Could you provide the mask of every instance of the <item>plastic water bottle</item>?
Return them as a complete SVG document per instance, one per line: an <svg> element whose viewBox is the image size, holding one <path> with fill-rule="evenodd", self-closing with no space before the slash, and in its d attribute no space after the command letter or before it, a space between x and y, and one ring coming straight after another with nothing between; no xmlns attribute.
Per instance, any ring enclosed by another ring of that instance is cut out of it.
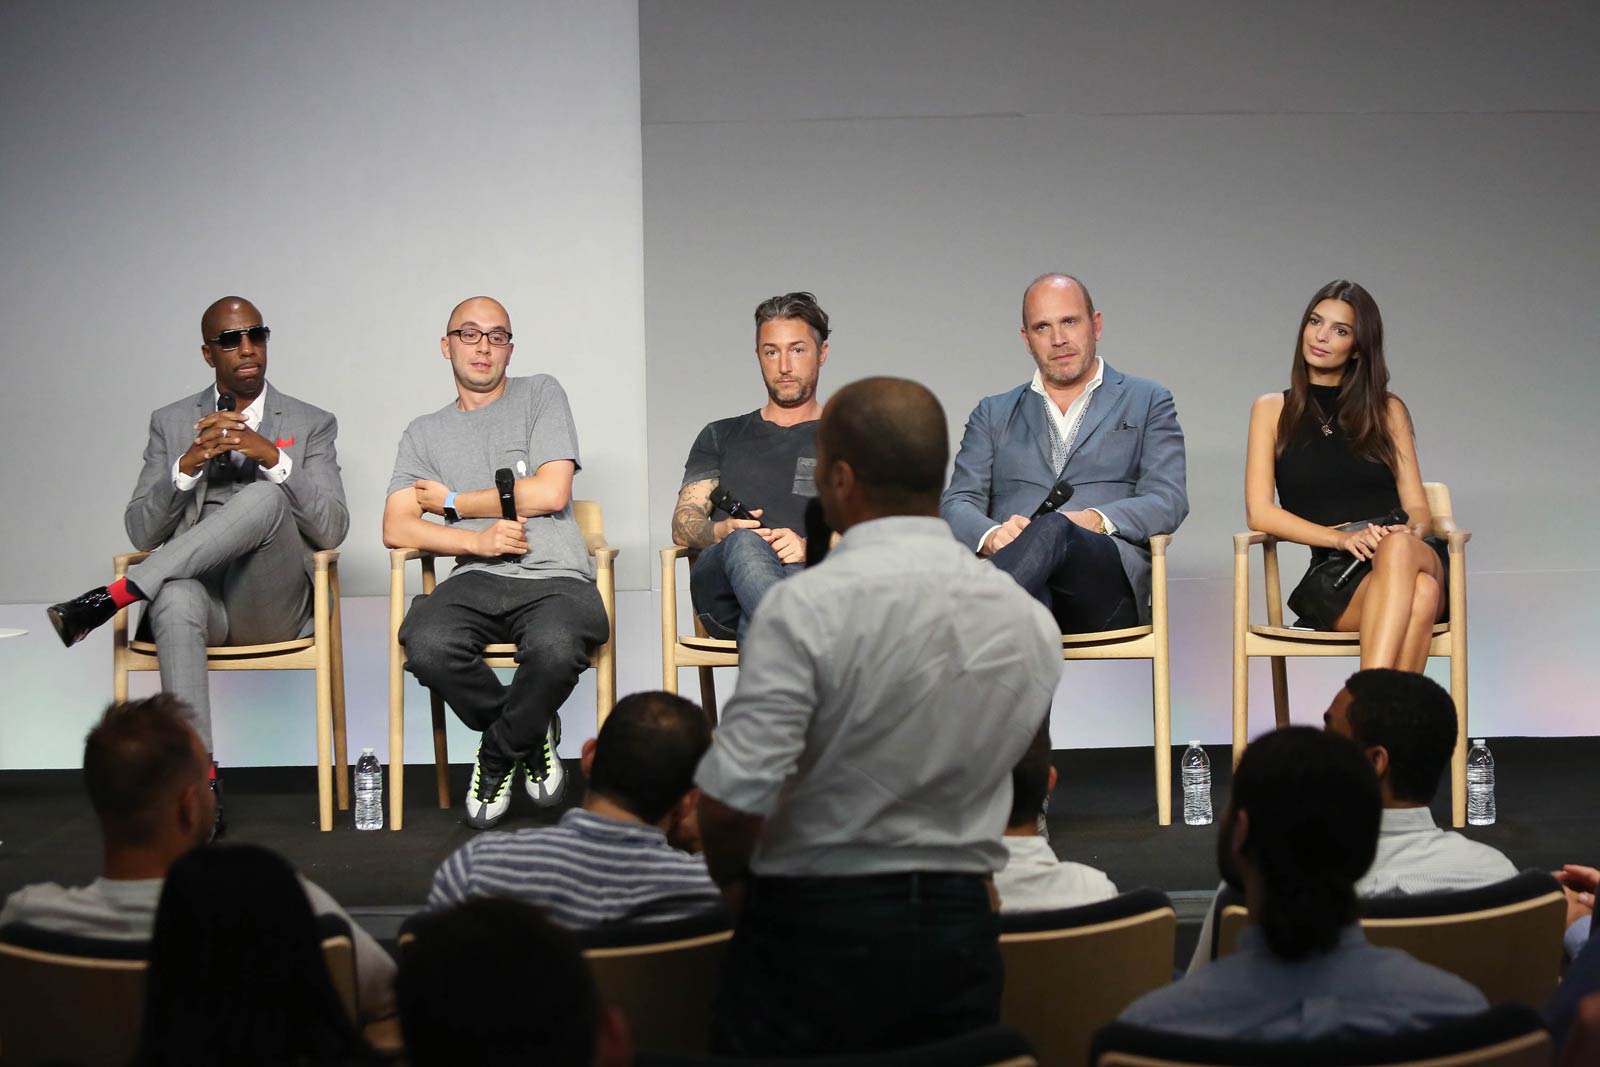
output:
<svg viewBox="0 0 1600 1067"><path fill-rule="evenodd" d="M1494 824L1496 820L1495 781L1494 759L1488 748L1484 739L1474 739L1467 758L1467 821L1469 825L1480 826Z"/></svg>
<svg viewBox="0 0 1600 1067"><path fill-rule="evenodd" d="M372 748L364 748L355 768L355 828L360 831L379 830L383 828L383 793L382 770Z"/></svg>
<svg viewBox="0 0 1600 1067"><path fill-rule="evenodd" d="M1181 777L1183 788L1184 822L1188 825L1209 825L1214 821L1211 798L1211 771L1209 758L1198 741L1191 741L1181 758Z"/></svg>

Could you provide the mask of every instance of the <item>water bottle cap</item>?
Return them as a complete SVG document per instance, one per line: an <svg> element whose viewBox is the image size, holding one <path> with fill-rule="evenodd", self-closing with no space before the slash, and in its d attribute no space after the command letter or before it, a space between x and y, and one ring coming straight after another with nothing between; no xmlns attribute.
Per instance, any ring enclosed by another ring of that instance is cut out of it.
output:
<svg viewBox="0 0 1600 1067"><path fill-rule="evenodd" d="M1473 745L1478 746L1482 746L1486 747L1486 739L1474 739L1472 742Z"/></svg>
<svg viewBox="0 0 1600 1067"><path fill-rule="evenodd" d="M1201 747L1201 743L1197 740L1192 740L1188 743L1190 747Z"/></svg>
<svg viewBox="0 0 1600 1067"><path fill-rule="evenodd" d="M374 749L370 747L366 747L362 749L362 755L374 755Z"/></svg>

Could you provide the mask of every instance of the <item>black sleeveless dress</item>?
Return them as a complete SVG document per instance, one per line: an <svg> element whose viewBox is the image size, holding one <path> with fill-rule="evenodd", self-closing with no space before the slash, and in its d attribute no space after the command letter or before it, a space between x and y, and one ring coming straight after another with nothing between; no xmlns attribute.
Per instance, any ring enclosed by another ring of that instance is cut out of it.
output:
<svg viewBox="0 0 1600 1067"><path fill-rule="evenodd" d="M1275 477L1280 506L1298 516L1325 527L1377 519L1401 507L1394 471L1381 462L1363 459L1353 453L1339 421L1339 387L1310 385L1306 413L1282 455L1275 462ZM1368 568L1363 568L1341 589L1332 589L1332 578L1344 570L1353 557L1336 549L1313 547L1307 572L1288 599L1289 605L1299 616L1298 625L1331 632L1334 622L1346 609ZM1444 542L1431 536L1427 540L1448 567ZM1324 434L1323 419L1332 433Z"/></svg>

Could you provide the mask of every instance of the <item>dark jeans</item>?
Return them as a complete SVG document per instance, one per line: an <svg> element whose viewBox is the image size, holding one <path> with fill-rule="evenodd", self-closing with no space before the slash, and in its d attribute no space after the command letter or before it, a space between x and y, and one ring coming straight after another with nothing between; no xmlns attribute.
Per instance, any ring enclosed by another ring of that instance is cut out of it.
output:
<svg viewBox="0 0 1600 1067"><path fill-rule="evenodd" d="M761 599L774 584L804 569L803 563L783 564L769 544L751 530L737 530L721 541L702 550L690 570L691 598L696 612L709 635L721 639L741 638Z"/></svg>
<svg viewBox="0 0 1600 1067"><path fill-rule="evenodd" d="M592 581L563 577L524 579L471 571L440 581L433 594L416 596L398 634L407 656L407 670L446 701L468 727L483 732L489 751L504 759L522 759L542 745L551 717L569 696L582 670L589 665L591 650L606 641L610 627L597 589ZM504 686L481 658L485 645L509 642L517 645L517 668L509 686Z"/></svg>
<svg viewBox="0 0 1600 1067"><path fill-rule="evenodd" d="M998 945L999 924L984 879L973 875L918 873L850 878L758 878L751 881L725 963L713 1021L712 1051L742 1057L807 1056L889 1050L950 1037L998 1023L1004 972Z"/></svg>
<svg viewBox="0 0 1600 1067"><path fill-rule="evenodd" d="M1032 520L1016 539L989 557L995 566L1012 575L1023 588L1051 610L1063 634L1100 632L1139 625L1139 614L1114 538L1087 530L1060 513L1054 512Z"/></svg>

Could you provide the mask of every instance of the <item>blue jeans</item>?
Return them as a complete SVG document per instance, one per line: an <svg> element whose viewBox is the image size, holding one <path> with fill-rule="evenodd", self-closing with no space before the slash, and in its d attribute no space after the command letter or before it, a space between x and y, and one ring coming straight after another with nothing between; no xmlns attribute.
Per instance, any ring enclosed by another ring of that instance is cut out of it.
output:
<svg viewBox="0 0 1600 1067"><path fill-rule="evenodd" d="M1004 970L998 946L999 920L991 908L985 879L981 876L926 872L860 877L752 878L725 961L713 1018L712 1051L744 1058L773 1058L884 1051L955 1036L998 1023Z"/></svg>
<svg viewBox="0 0 1600 1067"><path fill-rule="evenodd" d="M1138 611L1114 538L1080 527L1058 511L1033 519L1015 540L990 556L992 564L1011 575L1023 588L1051 611L1063 633L1090 633L1138 626Z"/></svg>
<svg viewBox="0 0 1600 1067"><path fill-rule="evenodd" d="M701 551L691 568L690 579L691 597L694 609L710 636L722 639L742 639L746 627L758 604L772 586L804 569L804 563L783 564L769 544L751 530L736 530L721 541Z"/></svg>

